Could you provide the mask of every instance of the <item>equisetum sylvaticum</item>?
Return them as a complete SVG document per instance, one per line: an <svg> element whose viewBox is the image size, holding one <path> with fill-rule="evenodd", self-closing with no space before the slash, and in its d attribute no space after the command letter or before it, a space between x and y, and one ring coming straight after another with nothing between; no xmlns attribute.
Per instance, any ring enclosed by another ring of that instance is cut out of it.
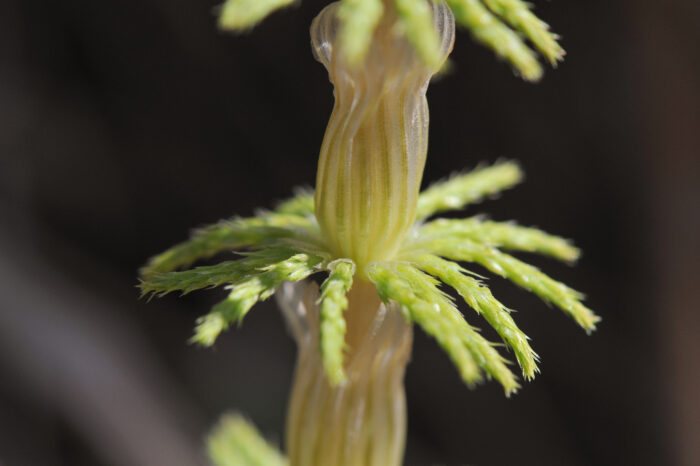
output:
<svg viewBox="0 0 700 466"><path fill-rule="evenodd" d="M476 216L463 219L434 219L441 212L460 209L514 186L523 176L517 163L503 162L458 174L419 193L428 147L428 111L426 92L431 77L443 66L454 43L455 21L504 59L526 80L538 80L543 72L530 44L554 65L564 56L555 35L519 0L343 0L326 6L311 24L313 56L325 66L334 87L335 103L320 151L315 192L302 192L273 209L248 218L235 217L195 231L190 239L152 258L141 272L143 293L157 295L224 286L229 295L198 321L192 341L208 347L232 324L240 323L255 303L275 295L299 348L289 407L285 440L286 458L267 444L241 419L226 419L211 438L208 449L215 464L231 464L235 455L253 459L248 464L290 464L294 466L358 465L391 466L402 462L406 432L406 409L403 378L410 356L414 323L436 340L452 361L469 388L487 378L501 383L507 397L521 386L497 346L471 325L442 286L452 287L470 309L492 327L515 357L525 381L535 377L538 358L506 307L493 296L484 281L470 270L473 264L511 281L565 312L587 331L593 331L599 318L581 303L582 295L510 254L519 251L537 253L573 263L580 254L568 241L515 223L492 221ZM247 29L291 0L229 0L220 11L220 27L235 30ZM219 263L192 267L197 262L232 250L240 256ZM320 287L308 277L319 276Z"/></svg>

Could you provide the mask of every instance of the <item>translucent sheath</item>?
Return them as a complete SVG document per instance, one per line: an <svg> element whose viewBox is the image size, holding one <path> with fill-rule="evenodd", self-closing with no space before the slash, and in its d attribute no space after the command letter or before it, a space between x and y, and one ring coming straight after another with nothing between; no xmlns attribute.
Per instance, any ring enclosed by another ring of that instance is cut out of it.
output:
<svg viewBox="0 0 700 466"><path fill-rule="evenodd" d="M312 45L315 56L327 69L334 88L335 104L321 147L315 196L315 212L324 237L335 257L344 257L354 260L362 275L366 263L393 257L403 237L415 220L418 195L427 153L428 129L428 111L425 93L430 79L435 71L423 63L401 33L401 25L393 1L384 3L384 14L376 28L366 59L351 67L339 52L337 41L339 24L336 15L338 3L331 4L316 17L311 28ZM429 2L440 41L441 64L451 50L454 39L454 21L450 9L441 1Z"/></svg>
<svg viewBox="0 0 700 466"><path fill-rule="evenodd" d="M361 281L356 283L348 295L349 307L345 312L347 323L346 382L339 386L331 386L322 363L318 338L319 326L318 290L315 285L302 282L285 284L278 296L278 300L299 348L298 358L288 412L286 435L286 448L291 466L397 466L401 464L405 444L406 424L406 411L403 379L412 344L412 328L395 304L387 305L380 302L373 284Z"/></svg>

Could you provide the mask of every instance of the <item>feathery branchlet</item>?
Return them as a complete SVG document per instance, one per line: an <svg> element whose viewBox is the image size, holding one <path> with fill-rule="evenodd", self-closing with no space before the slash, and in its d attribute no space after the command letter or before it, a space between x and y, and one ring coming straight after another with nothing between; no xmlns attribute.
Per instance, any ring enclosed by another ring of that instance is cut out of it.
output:
<svg viewBox="0 0 700 466"><path fill-rule="evenodd" d="M355 272L355 265L350 259L339 259L328 264L329 277L321 285L320 308L320 343L323 362L330 384L337 385L345 381L346 376L343 362L343 353L345 346L346 323L342 313L348 308L347 294L351 289Z"/></svg>

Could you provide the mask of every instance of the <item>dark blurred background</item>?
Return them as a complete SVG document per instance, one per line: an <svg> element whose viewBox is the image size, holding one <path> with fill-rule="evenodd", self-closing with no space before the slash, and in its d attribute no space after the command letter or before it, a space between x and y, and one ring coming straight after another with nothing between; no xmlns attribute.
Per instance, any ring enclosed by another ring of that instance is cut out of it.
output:
<svg viewBox="0 0 700 466"><path fill-rule="evenodd" d="M237 214L248 215L289 195L296 185L313 185L317 155L333 99L326 73L310 54L308 25L326 2L310 0L271 17L250 34L234 37L216 31L212 0L0 1L0 465L202 465L202 436L224 410L241 410L269 437L280 444L296 349L273 302L257 306L240 330L228 332L211 351L188 346L194 320L222 295L210 292L143 302L135 287L138 267L150 256L185 238L191 228ZM503 158L519 159L528 176L523 186L468 211L533 225L575 240L585 253L577 267L533 259L543 269L588 294L587 304L604 317L598 331L588 337L561 313L499 279L490 280L495 294L511 308L542 359L542 375L508 400L494 382L468 391L436 344L418 332L406 379L409 416L407 465L700 465L700 313L698 308L700 213L700 3L694 0L582 1L536 1L537 13L553 25L568 52L566 61L537 85L525 84L464 32L457 36L451 71L428 90L432 120L426 184L459 170Z"/></svg>

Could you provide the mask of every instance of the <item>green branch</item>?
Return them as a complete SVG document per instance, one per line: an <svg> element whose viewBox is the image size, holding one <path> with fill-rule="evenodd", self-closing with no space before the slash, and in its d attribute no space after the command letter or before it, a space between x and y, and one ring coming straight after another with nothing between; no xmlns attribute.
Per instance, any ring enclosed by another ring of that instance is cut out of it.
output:
<svg viewBox="0 0 700 466"><path fill-rule="evenodd" d="M386 265L376 264L370 273L370 277L376 285L380 295L384 300L391 299L399 303L412 320L417 323L443 347L455 364L465 382L470 386L481 380L479 368L498 381L503 386L507 396L516 391L519 387L515 377L506 365L504 360L491 343L470 326L448 297L437 288L435 280L410 265L399 263Z"/></svg>
<svg viewBox="0 0 700 466"><path fill-rule="evenodd" d="M512 188L522 180L523 174L517 163L513 162L502 162L486 167L481 167L467 173L456 175L447 180L434 184L420 194L417 211L417 219L421 220L444 211L461 209L469 204L478 202L487 197L492 196L506 189Z"/></svg>
<svg viewBox="0 0 700 466"><path fill-rule="evenodd" d="M494 15L478 0L447 0L448 5L452 8L457 23L468 29L475 40L489 47L500 57L511 63L524 79L530 81L536 81L541 78L543 71L533 51L527 47L518 34L504 24Z"/></svg>
<svg viewBox="0 0 700 466"><path fill-rule="evenodd" d="M421 242L437 240L458 244L463 240L468 239L489 246L497 247L509 250L537 253L568 262L575 262L580 257L580 250L572 245L568 240L549 234L534 228L524 227L508 222L484 221L478 218L469 218L467 219L438 219L421 226L417 234ZM420 247L420 245L411 243L411 247Z"/></svg>
<svg viewBox="0 0 700 466"><path fill-rule="evenodd" d="M331 385L338 385L345 381L346 377L343 362L343 352L345 344L346 323L342 313L348 308L347 294L352 287L355 265L352 261L345 259L340 259L328 265L329 275L321 286L320 307L320 341L321 353L325 370Z"/></svg>
<svg viewBox="0 0 700 466"><path fill-rule="evenodd" d="M313 230L311 220L296 215L271 213L265 213L260 216L249 218L236 218L232 220L224 221L194 231L190 239L177 245L150 259L148 263L140 271L141 276L146 279L156 274L173 271L179 268L187 267L199 260L208 259L223 251L239 249L252 246L261 247L282 238L293 238L296 234L295 228L302 227L306 233Z"/></svg>
<svg viewBox="0 0 700 466"><path fill-rule="evenodd" d="M240 323L250 310L258 301L268 299L284 281L299 281L314 273L322 262L322 258L301 253L280 262L266 266L259 274L248 277L229 287L231 290L227 298L214 306L210 313L198 319L194 335L190 340L203 346L211 346L222 331L226 330L233 323Z"/></svg>
<svg viewBox="0 0 700 466"><path fill-rule="evenodd" d="M555 305L571 316L582 327L589 333L595 329L596 324L601 319L579 301L583 298L582 294L551 278L534 267L521 261L494 248L482 245L465 239L458 245L449 242L443 243L436 240L431 246L431 252L438 255L454 260L478 263L494 273L508 279L523 288L534 293L544 301Z"/></svg>
<svg viewBox="0 0 700 466"><path fill-rule="evenodd" d="M143 280L140 285L142 296L153 294L161 297L171 292L181 291L183 295L199 289L216 287L225 284L234 284L252 274L258 273L261 269L292 257L298 251L288 248L271 247L263 250L245 254L243 258L235 261L227 261L209 266L202 266L183 271L170 272L153 275Z"/></svg>
<svg viewBox="0 0 700 466"><path fill-rule="evenodd" d="M537 354L533 351L528 342L528 338L518 327L511 316L510 311L491 295L489 288L471 276L465 275L466 271L457 264L434 255L426 254L414 256L413 261L417 267L438 278L446 284L454 288L470 307L483 316L486 320L496 331L503 340L514 352L525 378L532 379L538 371L537 364Z"/></svg>
<svg viewBox="0 0 700 466"><path fill-rule="evenodd" d="M515 29L532 42L537 49L549 62L553 66L563 59L565 52L558 42L559 36L550 32L549 27L546 23L538 18L531 10L529 4L520 0L483 0L484 3L492 12L501 17Z"/></svg>
<svg viewBox="0 0 700 466"><path fill-rule="evenodd" d="M418 324L429 335L434 338L445 351L459 371L461 377L468 386L472 387L482 379L477 363L469 350L463 344L460 330L440 311L440 307L418 295L407 281L403 280L393 269L386 265L375 264L369 275L370 280L375 284L382 300L386 302L393 300L397 302L410 320Z"/></svg>
<svg viewBox="0 0 700 466"><path fill-rule="evenodd" d="M519 385L515 376L507 366L507 362L494 347L494 344L485 339L476 328L470 326L448 296L438 289L439 282L431 277L412 266L404 264L399 264L395 268L411 286L417 291L418 295L436 304L441 312L454 327L458 329L463 343L470 352L478 365L489 377L493 377L503 386L506 396L517 391Z"/></svg>

